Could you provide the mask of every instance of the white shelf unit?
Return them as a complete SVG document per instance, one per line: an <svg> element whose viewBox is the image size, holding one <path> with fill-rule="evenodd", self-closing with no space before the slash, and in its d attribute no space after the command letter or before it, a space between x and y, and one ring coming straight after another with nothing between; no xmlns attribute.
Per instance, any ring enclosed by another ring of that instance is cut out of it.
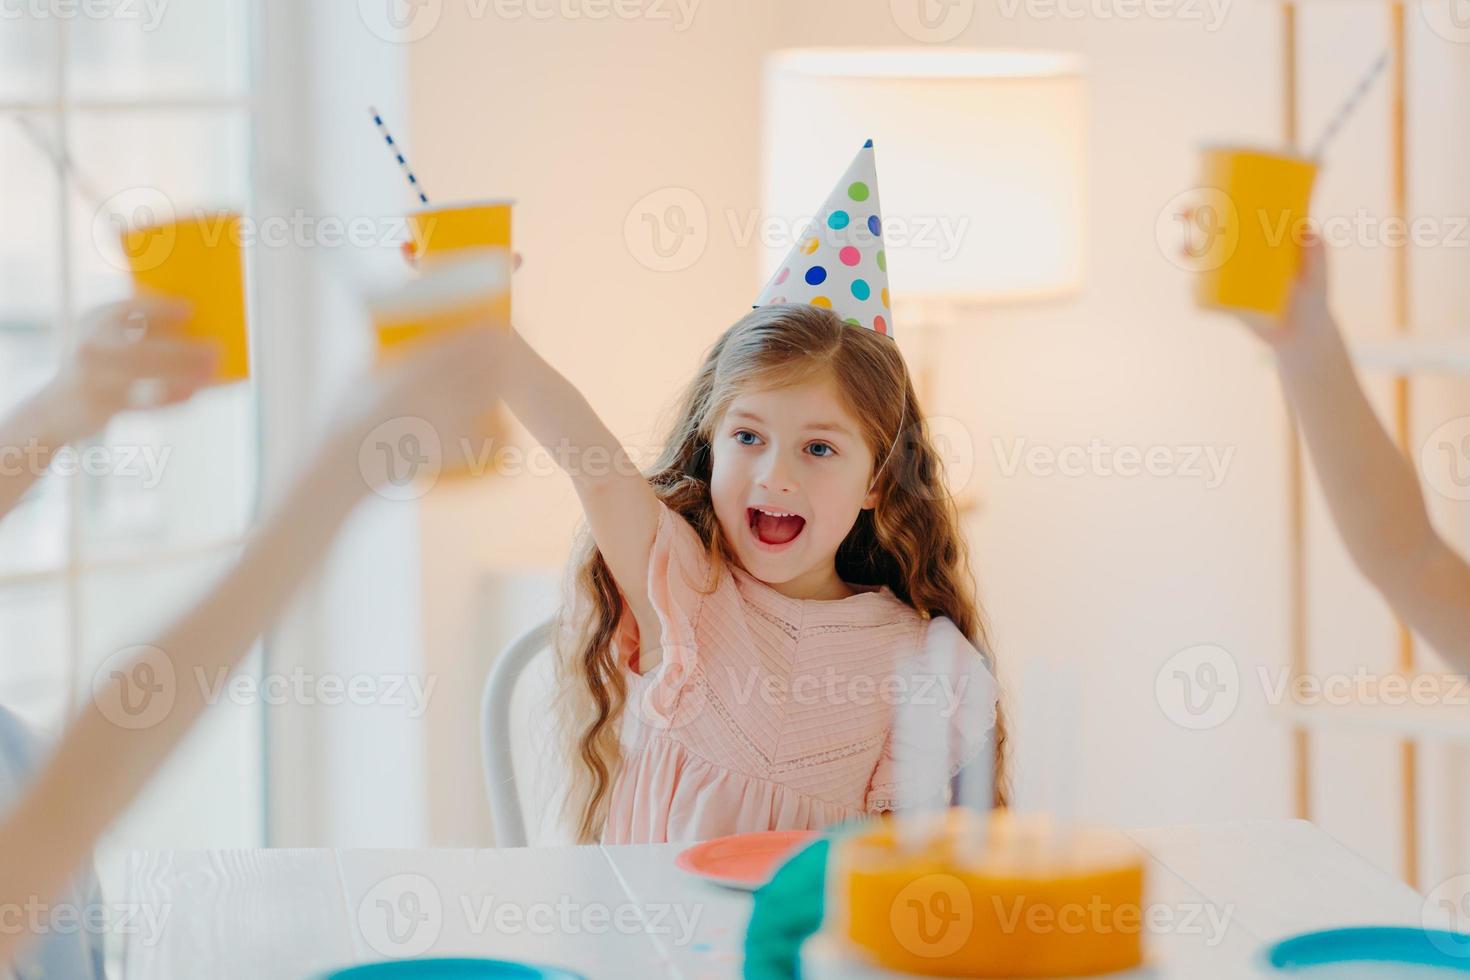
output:
<svg viewBox="0 0 1470 980"><path fill-rule="evenodd" d="M1470 377L1470 334L1437 336L1408 336L1392 338L1375 338L1358 340L1351 343L1351 352L1354 360L1361 368L1401 375L1421 374Z"/></svg>
<svg viewBox="0 0 1470 980"><path fill-rule="evenodd" d="M1337 729L1371 730L1411 739L1428 739L1470 745L1470 707L1452 704L1339 704L1325 703L1307 704L1286 703L1272 707L1272 713L1283 722L1312 730Z"/></svg>

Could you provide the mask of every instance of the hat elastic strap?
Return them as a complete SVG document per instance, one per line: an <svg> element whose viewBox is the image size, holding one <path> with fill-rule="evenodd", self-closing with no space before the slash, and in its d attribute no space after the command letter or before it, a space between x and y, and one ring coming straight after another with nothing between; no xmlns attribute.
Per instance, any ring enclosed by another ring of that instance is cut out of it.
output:
<svg viewBox="0 0 1470 980"><path fill-rule="evenodd" d="M904 422L906 418L906 405L901 403L901 414L900 423L892 443L875 473L871 484L865 493L871 493L880 478L883 471L896 448L904 430Z"/></svg>

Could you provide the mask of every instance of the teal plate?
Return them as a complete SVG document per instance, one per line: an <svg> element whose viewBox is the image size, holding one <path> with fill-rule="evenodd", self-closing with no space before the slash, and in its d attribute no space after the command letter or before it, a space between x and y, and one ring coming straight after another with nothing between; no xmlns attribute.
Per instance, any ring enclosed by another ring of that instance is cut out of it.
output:
<svg viewBox="0 0 1470 980"><path fill-rule="evenodd" d="M1455 932L1404 927L1357 927L1302 934L1277 943L1267 950L1266 957L1269 964L1278 970L1296 970L1335 964L1358 962L1419 965L1470 974L1470 935Z"/></svg>
<svg viewBox="0 0 1470 980"><path fill-rule="evenodd" d="M389 961L353 967L323 975L321 980L586 980L585 976L561 968L496 960L464 958Z"/></svg>

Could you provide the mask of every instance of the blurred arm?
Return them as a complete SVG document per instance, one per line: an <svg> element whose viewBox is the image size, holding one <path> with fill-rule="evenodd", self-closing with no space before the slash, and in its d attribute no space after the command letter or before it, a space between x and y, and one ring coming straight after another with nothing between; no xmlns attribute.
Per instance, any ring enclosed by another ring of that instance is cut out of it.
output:
<svg viewBox="0 0 1470 980"><path fill-rule="evenodd" d="M1305 440L1335 522L1358 568L1384 595L1401 619L1445 656L1470 669L1470 566L1448 546L1431 525L1416 473L1377 418L1358 383L1351 360L1334 322L1280 352L1281 378L1288 398L1296 411Z"/></svg>
<svg viewBox="0 0 1470 980"><path fill-rule="evenodd" d="M11 512L30 488L48 468L56 451L79 436L65 427L63 415L55 410L50 388L33 396L0 422L0 519Z"/></svg>
<svg viewBox="0 0 1470 980"><path fill-rule="evenodd" d="M365 487L356 474L354 445L322 456L255 535L238 564L193 608L152 644L168 661L172 674L163 682L173 695L173 705L156 724L136 729L114 724L99 705L118 705L140 660L126 666L85 706L38 779L0 829L0 907L24 907L25 901L48 901L63 890L72 870L83 862L101 831L131 802L172 749L192 727L206 705L206 686L197 679L236 668L259 634L312 569ZM28 937L24 932L0 930L0 964L9 963Z"/></svg>

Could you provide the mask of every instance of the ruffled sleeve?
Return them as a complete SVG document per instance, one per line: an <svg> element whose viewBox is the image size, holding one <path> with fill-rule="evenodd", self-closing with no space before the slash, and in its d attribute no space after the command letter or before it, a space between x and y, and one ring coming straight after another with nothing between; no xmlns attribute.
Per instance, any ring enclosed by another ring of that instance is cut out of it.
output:
<svg viewBox="0 0 1470 980"><path fill-rule="evenodd" d="M695 631L703 605L713 590L712 566L707 549L695 530L684 517L660 501L657 527L649 558L647 593L662 630L661 659L654 678L642 697L643 718L654 724L670 725L679 692L696 664ZM640 673L638 660L641 641L636 620L626 604L615 639L619 661L635 674Z"/></svg>
<svg viewBox="0 0 1470 980"><path fill-rule="evenodd" d="M950 780L991 746L996 714L998 689L989 657L977 649L946 616L929 620L921 650L895 667L901 695L895 702L894 721L869 786L864 807L870 812L898 809L946 799ZM935 751L941 744L947 751Z"/></svg>

